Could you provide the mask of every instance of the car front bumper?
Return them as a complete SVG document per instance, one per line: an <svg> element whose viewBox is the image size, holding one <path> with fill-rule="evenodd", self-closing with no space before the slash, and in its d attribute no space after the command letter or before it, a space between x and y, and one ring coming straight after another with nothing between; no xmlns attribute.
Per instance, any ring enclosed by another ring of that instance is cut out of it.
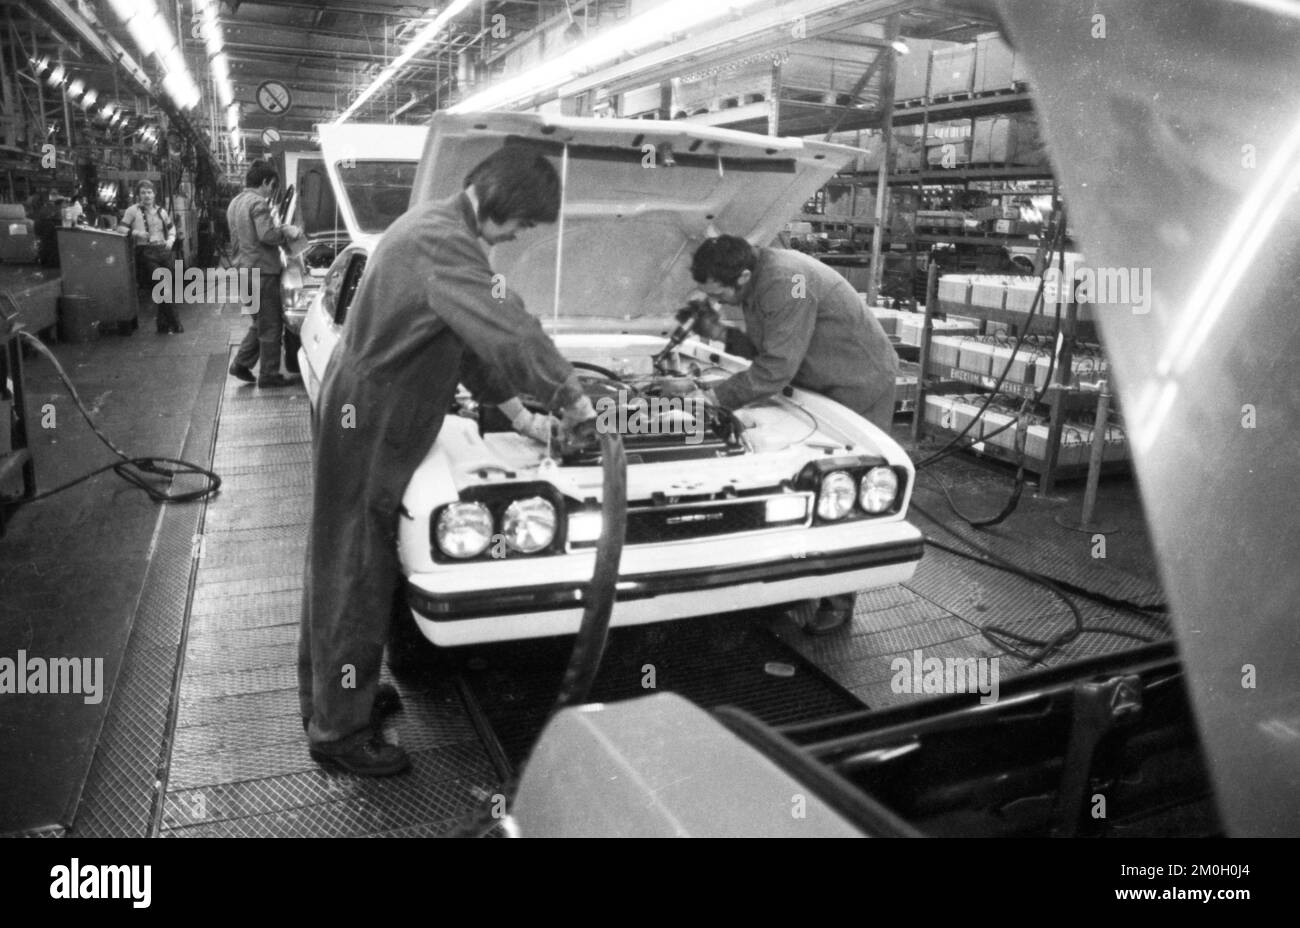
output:
<svg viewBox="0 0 1300 928"><path fill-rule="evenodd" d="M772 544L759 544L748 561L701 567L701 561L664 566L653 561L679 561L691 545L672 545L667 557L657 558L646 550L625 549L610 625L623 626L681 619L828 596L901 583L911 578L923 550L923 535L913 526L903 521L873 526L872 544L794 554L774 552ZM529 566L544 564L550 577L565 576L562 580L507 587L478 582L473 584L447 582L455 574L434 572L412 576L406 584L407 601L423 635L438 646L453 646L576 633L581 622L585 587L594 566L594 552L533 560ZM482 565L501 569L504 564Z"/></svg>

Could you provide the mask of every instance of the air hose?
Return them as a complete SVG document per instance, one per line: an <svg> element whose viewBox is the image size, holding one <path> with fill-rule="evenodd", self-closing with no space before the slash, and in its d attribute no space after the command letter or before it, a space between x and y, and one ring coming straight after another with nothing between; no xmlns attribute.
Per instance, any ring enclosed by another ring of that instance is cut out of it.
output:
<svg viewBox="0 0 1300 928"><path fill-rule="evenodd" d="M178 503L201 501L219 492L222 481L216 473L199 465L176 458L153 456L133 457L124 452L105 435L95 423L66 372L52 352L35 336L25 331L19 331L18 335L51 363L81 414L97 437L119 460L78 477L61 485L29 497L15 499L8 504L13 508L42 500L64 491L106 471L113 470L123 479L141 489L155 502ZM204 478L206 485L190 491L172 492L161 489L151 481L160 478L169 482L179 475L197 475Z"/></svg>
<svg viewBox="0 0 1300 928"><path fill-rule="evenodd" d="M592 579L584 591L584 610L572 653L553 712L584 701L598 672L607 640L627 522L626 491L626 458L621 436L615 431L599 432L603 481L601 510L602 520Z"/></svg>
<svg viewBox="0 0 1300 928"><path fill-rule="evenodd" d="M599 432L602 474L601 533L595 549L595 560L592 577L583 592L583 613L570 659L562 680L560 691L550 713L551 717L564 708L582 703L588 695L599 670L607 641L626 530L626 457L621 436L616 432ZM500 825L510 837L517 834L512 818L499 819L494 810L496 797L492 797L492 806L486 805L450 833L449 837L482 837ZM513 775L503 787L507 807L512 805L518 786L518 777Z"/></svg>

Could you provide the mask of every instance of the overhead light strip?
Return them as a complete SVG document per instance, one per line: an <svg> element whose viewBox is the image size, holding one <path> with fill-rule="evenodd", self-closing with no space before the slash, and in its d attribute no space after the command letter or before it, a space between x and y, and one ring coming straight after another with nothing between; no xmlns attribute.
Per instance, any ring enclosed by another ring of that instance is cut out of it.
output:
<svg viewBox="0 0 1300 928"><path fill-rule="evenodd" d="M156 55L165 73L162 85L176 105L183 110L195 108L201 100L201 95L188 70L179 44L154 0L109 0L109 6L124 25L144 56Z"/></svg>
<svg viewBox="0 0 1300 928"><path fill-rule="evenodd" d="M440 13L409 42L401 54L380 72L373 81L334 122L337 124L345 121L371 98L423 49L434 41L452 19L470 7L477 0L454 0L451 4Z"/></svg>
<svg viewBox="0 0 1300 928"><path fill-rule="evenodd" d="M708 21L736 14L764 0L668 0L662 4L622 24L607 30L551 61L486 89L449 108L452 113L494 109L557 88L579 76L585 71L610 63L621 57L638 53Z"/></svg>

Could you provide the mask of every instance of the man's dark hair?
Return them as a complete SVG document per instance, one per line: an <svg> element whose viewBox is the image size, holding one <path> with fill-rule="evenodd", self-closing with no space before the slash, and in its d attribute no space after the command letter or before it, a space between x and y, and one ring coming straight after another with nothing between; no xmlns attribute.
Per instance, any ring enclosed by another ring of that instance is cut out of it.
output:
<svg viewBox="0 0 1300 928"><path fill-rule="evenodd" d="M508 146L498 150L478 164L464 179L464 187L475 186L479 199L478 221L486 219L501 224L513 219L541 223L553 223L557 220L560 204L560 179L554 167L547 158L535 150Z"/></svg>
<svg viewBox="0 0 1300 928"><path fill-rule="evenodd" d="M260 159L254 161L247 172L245 183L247 188L259 188L269 180L279 183L279 175L275 168L268 162Z"/></svg>
<svg viewBox="0 0 1300 928"><path fill-rule="evenodd" d="M754 249L744 238L731 235L722 235L715 238L705 240L694 253L691 268L692 276L697 283L703 283L711 279L726 287L736 287L741 274L746 270L753 270L756 260Z"/></svg>

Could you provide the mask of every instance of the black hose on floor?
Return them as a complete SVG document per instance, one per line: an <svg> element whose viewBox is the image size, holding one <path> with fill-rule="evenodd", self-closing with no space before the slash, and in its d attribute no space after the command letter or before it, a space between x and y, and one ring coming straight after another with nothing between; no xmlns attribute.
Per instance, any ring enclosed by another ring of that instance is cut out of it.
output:
<svg viewBox="0 0 1300 928"><path fill-rule="evenodd" d="M18 335L50 362L82 415L96 436L119 460L92 471L56 487L28 497L13 500L9 505L14 509L55 495L109 470L114 470L122 479L143 490L154 502L181 503L204 500L219 492L222 480L215 472L184 460L157 456L130 456L115 445L97 426L66 372L54 354L35 336L25 331L19 331ZM179 475L200 475L207 481L207 485L198 489L181 492L168 492L154 482L161 478L169 483Z"/></svg>

